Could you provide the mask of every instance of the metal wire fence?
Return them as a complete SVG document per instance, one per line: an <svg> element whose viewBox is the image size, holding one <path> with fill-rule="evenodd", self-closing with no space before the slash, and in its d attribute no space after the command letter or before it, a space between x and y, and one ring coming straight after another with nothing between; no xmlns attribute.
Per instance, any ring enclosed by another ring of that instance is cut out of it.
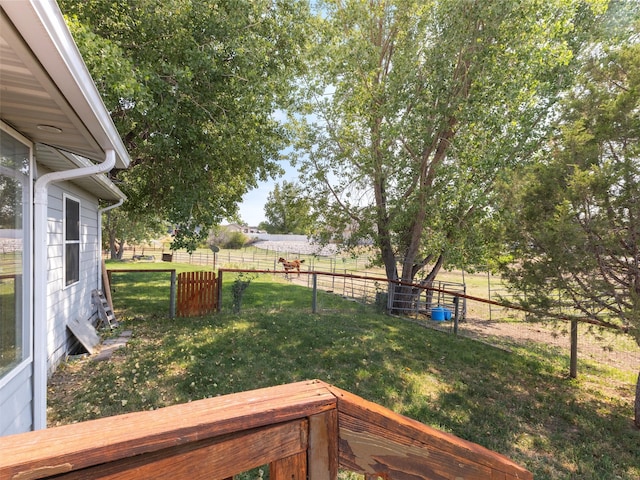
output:
<svg viewBox="0 0 640 480"><path fill-rule="evenodd" d="M336 295L397 313L403 318L433 329L474 338L500 348L509 350L517 347L546 348L565 354L569 363L573 336L577 355L582 362L590 361L600 365L607 365L636 374L640 365L640 348L629 335L579 322L572 334L571 323L557 318L541 318L501 302L509 296L499 279L486 273L471 275L463 273L450 279L439 279L428 285L400 285L386 280L381 270L371 269L369 256L317 256L304 251L281 248L229 250L218 253L198 252L192 254L147 248L131 251L130 255L142 261L168 261L200 265L211 265L212 269L222 269L235 274L244 271L279 276L294 284ZM294 271L284 275L282 265L277 261L280 257L290 259L294 258L304 260L299 273ZM438 316L444 310L444 320L434 320L434 308ZM314 306L322 313L322 304Z"/></svg>

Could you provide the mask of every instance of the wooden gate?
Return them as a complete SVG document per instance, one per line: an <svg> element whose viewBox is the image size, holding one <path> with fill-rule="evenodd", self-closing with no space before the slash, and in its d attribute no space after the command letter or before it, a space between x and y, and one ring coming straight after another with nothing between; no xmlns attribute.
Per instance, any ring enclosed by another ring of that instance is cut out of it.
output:
<svg viewBox="0 0 640 480"><path fill-rule="evenodd" d="M186 272L178 274L177 291L177 316L182 317L199 316L208 314L215 310L217 305L217 293L215 272Z"/></svg>

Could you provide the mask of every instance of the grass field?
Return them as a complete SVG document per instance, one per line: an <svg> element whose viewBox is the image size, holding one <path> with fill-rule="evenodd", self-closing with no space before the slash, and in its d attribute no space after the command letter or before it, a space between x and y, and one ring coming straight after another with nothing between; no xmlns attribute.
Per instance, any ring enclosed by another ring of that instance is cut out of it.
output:
<svg viewBox="0 0 640 480"><path fill-rule="evenodd" d="M640 476L640 431L632 426L633 377L592 363L576 381L565 378L567 358L544 345L512 348L510 352L468 339L447 335L377 312L374 308L346 300L320 291L323 313L310 314L308 289L265 276L253 278L244 295L240 313L234 315L227 296L221 314L191 319L169 319L163 306L153 303L158 291L165 288L143 274L124 275L114 293L115 307L123 328L134 331L128 346L116 352L110 361L96 362L84 357L63 365L52 378L49 390L49 420L52 426L139 410L147 410L208 397L311 378L321 379L420 421L505 454L533 472L536 479L610 479L637 480ZM230 289L233 278L228 277L224 289Z"/></svg>

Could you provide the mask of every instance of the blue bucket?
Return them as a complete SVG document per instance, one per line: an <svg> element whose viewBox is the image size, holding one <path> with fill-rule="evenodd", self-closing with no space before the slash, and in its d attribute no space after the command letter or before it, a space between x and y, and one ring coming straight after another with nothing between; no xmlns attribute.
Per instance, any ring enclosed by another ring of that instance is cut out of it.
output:
<svg viewBox="0 0 640 480"><path fill-rule="evenodd" d="M444 307L438 306L431 309L431 319L434 321L439 321L439 322L451 320L452 315L450 310Z"/></svg>
<svg viewBox="0 0 640 480"><path fill-rule="evenodd" d="M445 321L445 308L439 306L431 309L431 319L434 321Z"/></svg>

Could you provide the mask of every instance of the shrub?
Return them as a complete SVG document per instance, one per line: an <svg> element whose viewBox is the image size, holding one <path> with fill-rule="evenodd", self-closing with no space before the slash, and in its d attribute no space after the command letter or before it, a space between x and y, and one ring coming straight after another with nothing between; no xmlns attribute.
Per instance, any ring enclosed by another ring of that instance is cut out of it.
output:
<svg viewBox="0 0 640 480"><path fill-rule="evenodd" d="M218 246L227 249L241 249L249 240L247 236L241 232L231 231L227 228L219 226L213 229L208 236L207 243L209 247L214 246Z"/></svg>
<svg viewBox="0 0 640 480"><path fill-rule="evenodd" d="M227 238L225 243L222 244L223 248L228 249L239 249L243 247L247 241L247 236L240 232L230 232Z"/></svg>
<svg viewBox="0 0 640 480"><path fill-rule="evenodd" d="M244 273L240 273L237 278L234 282L232 286L233 304L233 309L234 313L239 313L241 309L242 299L244 292L249 285L251 281L254 277L248 275Z"/></svg>

